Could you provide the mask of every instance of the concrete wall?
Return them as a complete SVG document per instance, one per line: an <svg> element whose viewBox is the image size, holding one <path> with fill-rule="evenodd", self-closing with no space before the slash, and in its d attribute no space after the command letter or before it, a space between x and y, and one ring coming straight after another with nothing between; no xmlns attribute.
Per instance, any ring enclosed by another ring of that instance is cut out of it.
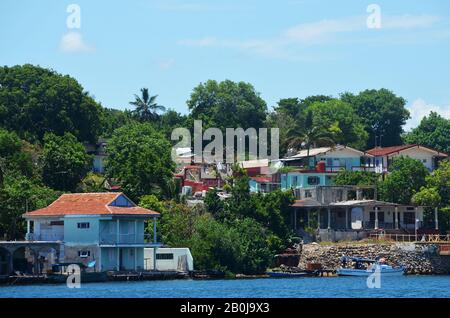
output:
<svg viewBox="0 0 450 318"><path fill-rule="evenodd" d="M65 216L64 221L64 240L67 245L84 245L95 244L99 242L99 216L78 216L74 217L70 216ZM89 229L84 229L78 228L77 224L85 222L89 222Z"/></svg>
<svg viewBox="0 0 450 318"><path fill-rule="evenodd" d="M82 263L87 266L90 261L96 260L95 270L100 271L101 267L102 257L100 248L96 245L76 245L68 246L66 245L64 249L64 263ZM79 251L89 251L91 256L85 257L81 257L78 255Z"/></svg>

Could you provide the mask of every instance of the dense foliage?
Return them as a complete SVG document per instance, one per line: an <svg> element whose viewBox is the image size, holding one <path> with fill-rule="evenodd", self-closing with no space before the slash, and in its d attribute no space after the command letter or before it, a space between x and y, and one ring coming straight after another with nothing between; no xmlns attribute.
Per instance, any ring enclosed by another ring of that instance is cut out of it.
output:
<svg viewBox="0 0 450 318"><path fill-rule="evenodd" d="M77 185L90 169L92 162L92 157L86 154L84 146L76 140L72 134L66 132L63 136L59 136L49 133L44 136L43 159L43 180L45 184L54 189L65 191L74 191Z"/></svg>
<svg viewBox="0 0 450 318"><path fill-rule="evenodd" d="M385 201L404 204L411 204L413 195L421 189L425 184L426 177L429 175L429 171L425 167L419 160L412 159L408 157L401 157L395 159L389 169L389 173L380 187L381 197Z"/></svg>
<svg viewBox="0 0 450 318"><path fill-rule="evenodd" d="M125 193L143 206L161 212L158 236L166 245L190 247L198 269L216 269L233 272L262 273L272 261L272 256L290 244L292 237L289 224L293 196L291 192L275 191L266 195L250 193L248 176L236 166L233 176L223 188L233 194L228 200L220 200L216 190L207 191L204 207L198 206L191 207L181 202L175 191L172 178L175 167L170 155L172 130L177 127L192 128L194 119L203 119L203 128L214 127L220 128L279 127L280 131L281 156L290 150L307 149L317 146L343 144L363 150L378 145L387 146L401 144L403 138L404 142L424 144L442 151L450 151L450 135L449 120L433 113L423 119L419 126L407 134L403 134L403 127L409 115L403 98L386 89L368 90L355 94L345 93L338 98L322 95L282 98L269 113L266 103L251 83L208 80L194 88L187 103L189 114L183 114L159 105L153 91L144 88L132 98L130 111L104 108L91 97L75 79L51 70L31 65L0 67L0 236L15 239L23 238L24 230L23 213L48 205L63 191L77 191L88 192L105 191L105 181L117 182ZM421 162L399 157L390 167L391 173L382 181L374 173L360 172L342 172L335 177L334 183L344 185L379 185L379 199L407 204L413 202L439 206L440 212L448 222L441 227L446 230L450 221L450 164L446 161L442 162L439 169L430 175ZM100 137L108 139L107 151L106 176L89 172L92 158L85 153L86 144L94 145ZM147 230L150 234L154 230L150 225Z"/></svg>
<svg viewBox="0 0 450 318"><path fill-rule="evenodd" d="M172 180L174 168L174 164L171 158L171 144L165 139L163 135L155 130L150 124L128 124L115 131L107 146L108 159L106 165L106 173L108 177L117 178L120 182L122 186L122 190L131 198L135 200L146 194L156 193L165 197L170 197L173 192L173 184Z"/></svg>
<svg viewBox="0 0 450 318"><path fill-rule="evenodd" d="M345 93L341 95L341 100L350 104L354 109L356 113L362 120L368 135L367 149L382 145L383 147L398 145L402 143L401 136L403 132L403 126L410 117L409 111L405 107L406 102L404 98L396 96L394 93L386 89L378 90L366 90L356 95L349 93Z"/></svg>
<svg viewBox="0 0 450 318"><path fill-rule="evenodd" d="M415 128L404 136L405 143L415 144L419 144L427 146L443 152L450 153L450 119L444 118L435 112L431 112L428 117L424 117L421 121L418 127Z"/></svg>
<svg viewBox="0 0 450 318"><path fill-rule="evenodd" d="M100 120L101 106L95 102L77 81L71 77L61 75L51 70L27 64L22 66L6 67L0 67L0 126L14 131L23 138L29 140L42 140L46 131L61 135L69 131L81 141L95 142L100 131Z"/></svg>

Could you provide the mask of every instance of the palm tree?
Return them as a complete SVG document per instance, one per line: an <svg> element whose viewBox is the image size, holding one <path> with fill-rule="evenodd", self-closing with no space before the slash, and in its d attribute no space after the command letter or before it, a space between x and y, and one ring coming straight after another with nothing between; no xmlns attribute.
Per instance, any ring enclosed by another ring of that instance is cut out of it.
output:
<svg viewBox="0 0 450 318"><path fill-rule="evenodd" d="M141 96L135 95L135 101L130 102L130 104L135 106L134 112L138 117L142 121L151 121L156 119L160 116L156 113L159 111L165 111L165 107L156 103L156 99L158 95L150 96L148 88L141 88Z"/></svg>
<svg viewBox="0 0 450 318"><path fill-rule="evenodd" d="M302 147L307 149L307 157L309 157L311 147L317 147L318 145L325 146L333 146L336 144L332 138L332 134L328 131L319 126L314 125L313 120L313 115L312 111L308 111L304 120L305 121L296 120L296 125L290 128L287 132L287 139L289 147L295 148L297 150ZM303 127L301 124L303 121Z"/></svg>

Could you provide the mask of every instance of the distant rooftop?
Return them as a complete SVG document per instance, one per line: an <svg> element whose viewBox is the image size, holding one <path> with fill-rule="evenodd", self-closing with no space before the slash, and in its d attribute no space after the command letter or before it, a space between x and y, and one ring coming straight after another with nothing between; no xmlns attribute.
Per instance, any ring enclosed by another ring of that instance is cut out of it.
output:
<svg viewBox="0 0 450 318"><path fill-rule="evenodd" d="M426 151L435 153L438 156L442 157L446 157L449 156L445 153L441 152L432 148L416 144L410 144L406 145L402 145L386 147L377 147L366 151L368 153L374 156L384 156L402 152L408 149L415 148L422 149Z"/></svg>
<svg viewBox="0 0 450 318"><path fill-rule="evenodd" d="M47 207L23 214L25 217L42 216L54 216L77 215L159 215L159 213L148 209L142 208L137 206L128 199L132 206L116 206L111 203L124 194L119 192L105 192L103 193L83 193L63 194L56 200Z"/></svg>

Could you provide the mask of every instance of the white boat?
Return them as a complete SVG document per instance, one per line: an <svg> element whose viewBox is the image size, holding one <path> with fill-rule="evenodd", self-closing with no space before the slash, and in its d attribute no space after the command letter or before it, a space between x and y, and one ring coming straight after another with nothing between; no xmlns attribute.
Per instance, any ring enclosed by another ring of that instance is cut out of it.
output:
<svg viewBox="0 0 450 318"><path fill-rule="evenodd" d="M367 259L355 257L344 257L341 259L343 266L336 271L339 276L359 276L366 277L373 274L377 271L384 277L387 276L400 276L405 274L405 267L402 266L398 267L393 267L384 263L384 259L376 260ZM345 266L350 263L354 265L350 268Z"/></svg>

